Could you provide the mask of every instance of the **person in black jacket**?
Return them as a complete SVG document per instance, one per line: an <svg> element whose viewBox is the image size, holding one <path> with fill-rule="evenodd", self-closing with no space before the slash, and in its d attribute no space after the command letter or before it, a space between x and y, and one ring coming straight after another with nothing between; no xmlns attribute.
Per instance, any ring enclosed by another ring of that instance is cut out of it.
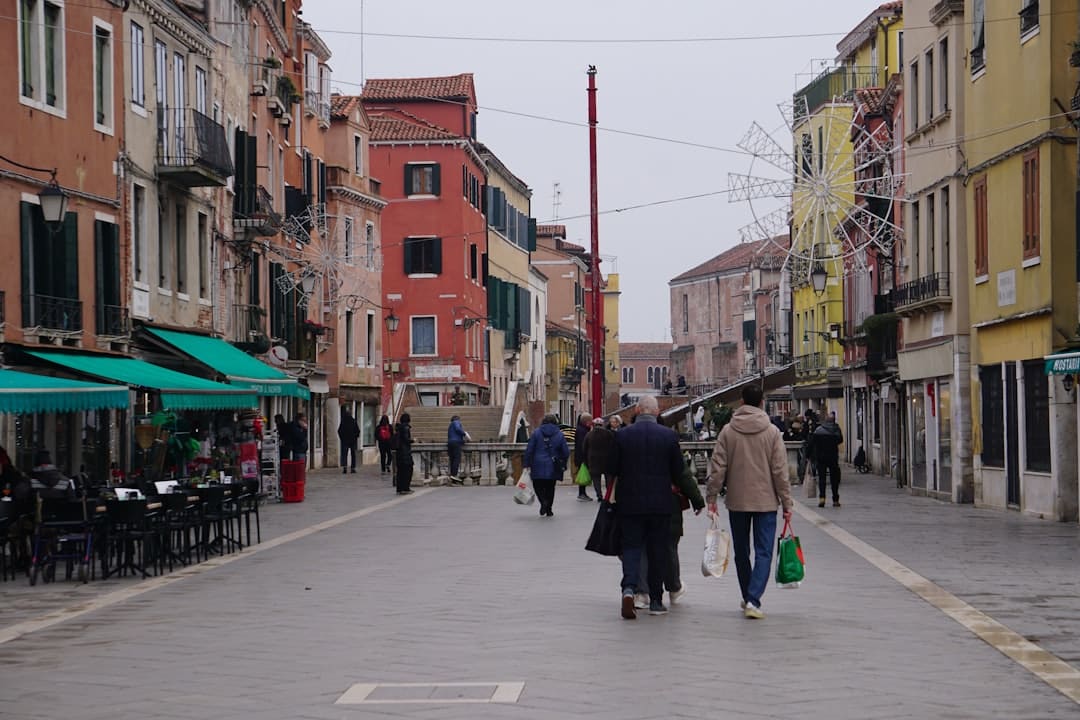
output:
<svg viewBox="0 0 1080 720"><path fill-rule="evenodd" d="M403 412L395 429L394 436L396 443L396 466L397 470L396 483L396 490L399 495L412 493L411 484L414 469L412 455L413 440L411 430L411 415Z"/></svg>
<svg viewBox="0 0 1080 720"><path fill-rule="evenodd" d="M621 612L624 619L635 619L634 592L637 585L642 551L646 553L648 561L649 612L656 615L665 614L667 610L662 601L663 581L668 569L668 550L673 502L672 485L678 486L684 469L684 461L675 431L657 424L658 404L655 396L643 396L638 401L633 425L616 433L614 465L616 505L622 530L623 566Z"/></svg>
<svg viewBox="0 0 1080 720"><path fill-rule="evenodd" d="M601 484L602 475L606 480L608 486L611 482L611 463L614 454L615 436L615 431L605 426L603 418L598 417L593 420L593 427L585 438L584 447L585 461L590 473L595 494L597 499L603 498L603 492Z"/></svg>
<svg viewBox="0 0 1080 720"><path fill-rule="evenodd" d="M344 474L349 471L348 460L351 452L351 472L356 473L356 462L357 446L360 430L356 419L352 416L347 407L342 406L341 411L341 418L337 432L340 443L341 466Z"/></svg>
<svg viewBox="0 0 1080 720"><path fill-rule="evenodd" d="M574 436L572 480L576 479L578 470L582 464L587 465L587 458L585 448L586 439L592 428L592 415L588 413L581 413L578 418ZM578 501L590 501L593 499L586 493L586 486L578 485Z"/></svg>
<svg viewBox="0 0 1080 720"><path fill-rule="evenodd" d="M835 414L833 411L824 422L817 426L808 438L810 456L817 467L817 473L819 496L818 507L824 507L826 503L826 473L828 473L831 486L834 507L840 507L839 492L840 479L839 456L839 447L843 442L843 435L841 429L835 420Z"/></svg>

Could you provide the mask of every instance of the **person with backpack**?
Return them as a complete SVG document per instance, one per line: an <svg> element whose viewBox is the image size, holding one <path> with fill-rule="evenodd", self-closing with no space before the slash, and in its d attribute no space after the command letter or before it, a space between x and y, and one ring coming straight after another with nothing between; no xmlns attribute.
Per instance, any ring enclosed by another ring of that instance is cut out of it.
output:
<svg viewBox="0 0 1080 720"><path fill-rule="evenodd" d="M392 446L393 429L390 423L388 416L384 414L380 419L375 432L376 439L380 454L380 464L382 473L391 472L393 456L391 444Z"/></svg>
<svg viewBox="0 0 1080 720"><path fill-rule="evenodd" d="M412 456L412 449L413 441L411 429L411 416L407 413L403 413L394 431L393 438L395 446L397 475L396 476L396 490L399 495L412 494L411 483L414 467Z"/></svg>
<svg viewBox="0 0 1080 720"><path fill-rule="evenodd" d="M530 470L534 490L540 503L540 517L553 517L552 508L556 483L563 476L570 454L570 449L554 415L544 416L541 426L530 437L523 457L523 467Z"/></svg>

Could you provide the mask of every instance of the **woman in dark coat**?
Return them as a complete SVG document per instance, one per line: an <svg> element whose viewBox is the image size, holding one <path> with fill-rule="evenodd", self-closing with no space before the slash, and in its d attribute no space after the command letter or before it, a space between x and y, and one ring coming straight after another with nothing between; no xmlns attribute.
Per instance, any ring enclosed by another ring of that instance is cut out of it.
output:
<svg viewBox="0 0 1080 720"><path fill-rule="evenodd" d="M523 459L523 467L530 470L535 493L540 503L540 517L553 517L552 508L556 483L562 476L570 455L570 449L554 415L547 415L538 429L534 431L528 442Z"/></svg>
<svg viewBox="0 0 1080 720"><path fill-rule="evenodd" d="M394 433L396 442L396 490L399 495L412 493L411 486L413 471L412 447L413 443L411 428L411 416L407 413L402 413Z"/></svg>

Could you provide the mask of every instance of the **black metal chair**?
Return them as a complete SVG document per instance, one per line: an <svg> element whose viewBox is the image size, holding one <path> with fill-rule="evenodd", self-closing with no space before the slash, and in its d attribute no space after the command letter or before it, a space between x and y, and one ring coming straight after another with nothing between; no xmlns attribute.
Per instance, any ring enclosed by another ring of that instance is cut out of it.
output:
<svg viewBox="0 0 1080 720"><path fill-rule="evenodd" d="M243 549L242 540L239 536L240 516L229 486L213 485L206 488L198 488L198 493L202 501L201 510L200 545L206 558L212 552L222 555L235 549ZM237 534L233 535L233 522L237 524Z"/></svg>
<svg viewBox="0 0 1080 720"><path fill-rule="evenodd" d="M55 580L57 562L65 562L65 578L70 579L76 573L80 582L87 583L93 573L93 547L94 529L92 513L84 498L79 500L57 499L42 499L40 507L40 519L36 524L32 546L32 553L30 565L30 584L34 586L40 576L47 583Z"/></svg>
<svg viewBox="0 0 1080 720"><path fill-rule="evenodd" d="M111 564L105 572L109 575L139 574L144 578L151 576L148 566L156 575L163 566L159 545L160 531L156 526L157 514L148 510L148 500L107 500L108 538L108 554L111 560L116 560L115 565Z"/></svg>
<svg viewBox="0 0 1080 720"><path fill-rule="evenodd" d="M186 566L191 564L193 552L198 562L198 531L200 523L198 503L190 503L188 493L163 493L156 499L162 503L161 528L162 556L171 573L176 563Z"/></svg>

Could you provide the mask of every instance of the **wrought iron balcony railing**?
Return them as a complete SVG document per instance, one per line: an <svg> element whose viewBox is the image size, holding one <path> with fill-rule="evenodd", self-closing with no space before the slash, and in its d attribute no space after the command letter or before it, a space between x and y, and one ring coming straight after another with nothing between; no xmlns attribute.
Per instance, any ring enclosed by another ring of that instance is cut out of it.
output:
<svg viewBox="0 0 1080 720"><path fill-rule="evenodd" d="M189 187L212 186L223 186L234 172L224 128L208 116L192 108L167 108L158 104L157 109L158 119L157 162L159 175Z"/></svg>
<svg viewBox="0 0 1080 720"><path fill-rule="evenodd" d="M82 303L79 299L61 298L47 295L33 294L23 298L23 325L28 328L38 327L43 329L67 332L81 332L83 328L83 312Z"/></svg>
<svg viewBox="0 0 1080 720"><path fill-rule="evenodd" d="M234 230L251 230L262 236L274 236L281 230L283 219L281 214L274 209L272 196L266 188L260 185L255 187L245 186L238 187L234 208L234 216L233 220Z"/></svg>
<svg viewBox="0 0 1080 720"><path fill-rule="evenodd" d="M236 346L249 352L264 352L270 348L270 342L265 329L265 310L258 305L242 304L233 304L232 341Z"/></svg>
<svg viewBox="0 0 1080 720"><path fill-rule="evenodd" d="M815 374L823 372L826 368L826 355L823 351L796 356L796 369L798 373Z"/></svg>
<svg viewBox="0 0 1080 720"><path fill-rule="evenodd" d="M894 366L897 361L898 340L894 333L883 337L879 340L877 347L868 348L866 355L867 369L870 372L883 372L889 370L890 366Z"/></svg>
<svg viewBox="0 0 1080 720"><path fill-rule="evenodd" d="M122 337L130 334L130 317L128 308L114 305L101 305L98 312L97 323L97 332L98 336L117 337Z"/></svg>
<svg viewBox="0 0 1080 720"><path fill-rule="evenodd" d="M794 95L794 121L798 123L827 103L835 101L848 102L853 98L853 94L856 89L878 86L880 82L877 69L872 67L854 66L840 66L823 71Z"/></svg>
<svg viewBox="0 0 1080 720"><path fill-rule="evenodd" d="M924 304L935 304L935 301L951 301L950 286L950 273L934 273L903 284L896 288L893 292L894 307L898 311Z"/></svg>

